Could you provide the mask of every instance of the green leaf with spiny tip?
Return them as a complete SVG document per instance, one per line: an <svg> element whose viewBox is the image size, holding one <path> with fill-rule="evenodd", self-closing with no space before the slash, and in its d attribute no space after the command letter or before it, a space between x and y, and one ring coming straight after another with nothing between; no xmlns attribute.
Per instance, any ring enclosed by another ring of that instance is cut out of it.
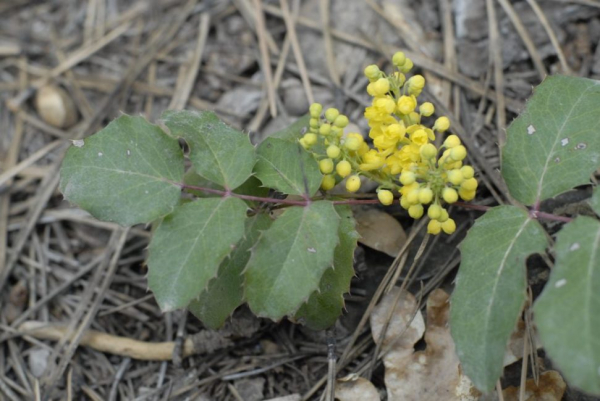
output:
<svg viewBox="0 0 600 401"><path fill-rule="evenodd" d="M590 204L593 210L596 214L600 216L600 187L596 186L597 187L594 187L592 196L590 200Z"/></svg>
<svg viewBox="0 0 600 401"><path fill-rule="evenodd" d="M253 250L245 271L245 297L252 311L259 316L278 320L285 316L294 314L317 288L324 273L333 264L334 250L338 241L337 231L340 219L331 202L319 201L304 207L290 207L262 234Z"/></svg>
<svg viewBox="0 0 600 401"><path fill-rule="evenodd" d="M169 110L164 112L161 117L165 126L169 129L172 136L183 138L190 147L190 159L197 173L209 180L231 190L236 188L247 180L250 176L256 160L254 148L250 142L248 136L224 123L212 112L206 111L202 112Z"/></svg>
<svg viewBox="0 0 600 401"><path fill-rule="evenodd" d="M507 142L502 151L502 173L511 195L523 204L530 205L555 196L582 184L588 183L591 173L600 167L600 118L600 81L568 76L553 76L547 78L536 89L525 110L511 125L507 131Z"/></svg>
<svg viewBox="0 0 600 401"><path fill-rule="evenodd" d="M257 150L257 162L254 169L256 176L260 179L264 186L272 188L286 194L311 196L315 194L320 186L322 178L317 161L296 142L292 142L281 139L273 138L268 138L261 143Z"/></svg>
<svg viewBox="0 0 600 401"><path fill-rule="evenodd" d="M310 115L306 115L301 117L297 120L291 125L285 128L270 135L269 137L281 139L293 142L297 142L306 132L309 125Z"/></svg>
<svg viewBox="0 0 600 401"><path fill-rule="evenodd" d="M353 262L354 258L354 253L359 235L355 229L355 223L351 209L348 205L339 205L335 207L340 219L340 224L338 230L339 242L335 249L333 267L325 271L319 285L319 289L312 294L307 302L298 311L294 316L294 320L314 330L323 330L334 325L344 306L343 294L349 292L351 280L354 274Z"/></svg>
<svg viewBox="0 0 600 401"><path fill-rule="evenodd" d="M149 267L148 282L149 287L153 292L161 309L167 311L185 307L207 287L210 280L216 276L219 266L223 260L232 250L244 234L244 225L247 207L240 199L229 197L227 198L211 198L199 199L181 206L164 218L156 229L150 243L148 262Z"/></svg>
<svg viewBox="0 0 600 401"><path fill-rule="evenodd" d="M513 206L500 206L491 209L478 219L468 233L461 246L461 263L452 297L450 323L452 337L456 345L456 350L464 372L481 391L487 392L491 390L502 373L504 356L507 343L520 315L525 300L526 282L526 261L529 255L544 252L548 242L546 234L537 220L531 219L526 211Z"/></svg>
<svg viewBox="0 0 600 401"><path fill-rule="evenodd" d="M177 140L169 137L158 127L148 122L143 118L123 115L112 122L99 132L83 140L77 140L67 153L61 168L60 189L67 199L101 220L116 222L124 226L150 222L171 212L180 200L180 185L184 173L183 154Z"/></svg>
<svg viewBox="0 0 600 401"><path fill-rule="evenodd" d="M534 306L534 316L541 340L547 354L561 371L570 384L600 397L600 223L594 218L582 216L564 226L557 236L555 247L556 261L548 282Z"/></svg>
<svg viewBox="0 0 600 401"><path fill-rule="evenodd" d="M199 298L192 301L189 306L189 310L209 328L216 329L222 326L225 321L243 301L243 283L244 279L242 272L250 257L250 248L255 245L262 231L268 229L272 221L270 217L262 212L246 220L245 235L240 241L230 255L220 265L217 277L209 282L207 289L200 294Z"/></svg>

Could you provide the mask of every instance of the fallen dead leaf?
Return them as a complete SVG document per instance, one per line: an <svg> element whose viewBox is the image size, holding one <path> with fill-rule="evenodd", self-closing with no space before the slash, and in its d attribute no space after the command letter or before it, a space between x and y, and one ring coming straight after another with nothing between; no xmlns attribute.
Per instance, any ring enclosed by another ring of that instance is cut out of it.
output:
<svg viewBox="0 0 600 401"><path fill-rule="evenodd" d="M354 215L356 222L356 229L360 236L358 240L362 244L393 257L397 256L405 242L407 237L405 231L397 220L392 216L382 211L375 209L357 209L354 209Z"/></svg>
<svg viewBox="0 0 600 401"><path fill-rule="evenodd" d="M566 383L558 371L546 371L540 375L538 385L536 385L533 379L526 380L525 401L561 401L566 389ZM511 386L503 390L504 401L519 401L519 387Z"/></svg>
<svg viewBox="0 0 600 401"><path fill-rule="evenodd" d="M335 390L335 399L341 401L376 401L380 400L380 396L374 385L367 379L351 374L336 381Z"/></svg>

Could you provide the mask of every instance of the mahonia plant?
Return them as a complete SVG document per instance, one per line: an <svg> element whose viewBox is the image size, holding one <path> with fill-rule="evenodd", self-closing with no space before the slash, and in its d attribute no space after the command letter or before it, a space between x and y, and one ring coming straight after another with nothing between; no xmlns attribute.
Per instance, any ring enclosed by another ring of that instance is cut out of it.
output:
<svg viewBox="0 0 600 401"><path fill-rule="evenodd" d="M435 145L436 135L446 132L450 126L450 120L444 116L437 118L430 129L423 121L434 114L434 105L429 102L418 103L418 98L425 86L425 80L422 75L404 76L413 68L413 62L401 52L397 52L391 60L397 70L388 76L375 65L368 65L363 72L370 82L366 90L373 98L371 106L366 108L365 115L370 128L369 135L373 142L373 149L368 145L360 133L352 132L344 134L343 130L348 124L348 118L333 107L323 111L322 104L311 104L309 130L300 140L303 147L311 152L319 162L320 171L324 174L321 188L326 191L331 189L345 177L345 189L351 193L359 190L361 185L360 176L364 176L380 184L377 190L377 197L383 205L393 204L394 193L400 193L400 205L416 220L424 215L426 206L430 220L426 229L430 234L453 233L457 226L444 206L462 200L469 201L473 199L478 185L473 167L462 164L468 153L457 135L449 135L438 149Z"/></svg>
<svg viewBox="0 0 600 401"><path fill-rule="evenodd" d="M347 132L348 118L337 110L314 103L308 115L254 147L246 134L227 126L212 112L166 111L157 126L140 117L122 115L92 137L74 141L62 164L60 188L66 198L97 218L127 226L143 223L153 225L148 258L148 285L163 312L186 307L209 327L217 328L244 302L258 316L279 320L285 317L314 329L324 329L334 324L344 305L343 294L349 291L357 238L350 204L372 201L342 197L328 192L344 180L346 192L355 193L361 188L361 177L377 182L377 202L390 206L396 199L412 218L429 218L428 234L453 233L457 227L445 206L474 199L478 184L473 167L465 163L467 150L457 135L445 135L451 124L445 115L434 119L434 104L417 101L426 84L422 75L405 76L414 65L401 51L391 58L396 71L388 75L372 64L365 69L372 103L364 112L370 128L368 142L359 132ZM501 149L503 182L491 180L500 190L507 189L512 204L490 207L460 203L464 207L488 211L470 228L461 246L461 263L451 301L450 326L462 369L481 391L491 391L502 373L506 345L525 305L527 284L526 263L528 256L548 252L555 258L550 278L531 310L545 350L572 385L600 396L600 220L600 190L594 188L588 216L558 216L542 211L543 201L590 182L590 175L600 167L600 83L578 77L550 76L537 88L525 111L508 128L506 145ZM552 243L540 218L563 224ZM186 142L188 152L185 156L180 140Z"/></svg>

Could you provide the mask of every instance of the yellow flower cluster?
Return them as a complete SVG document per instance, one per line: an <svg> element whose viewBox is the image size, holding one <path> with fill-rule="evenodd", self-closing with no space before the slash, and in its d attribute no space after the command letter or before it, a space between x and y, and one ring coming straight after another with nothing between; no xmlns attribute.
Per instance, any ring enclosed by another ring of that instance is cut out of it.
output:
<svg viewBox="0 0 600 401"><path fill-rule="evenodd" d="M449 135L438 149L433 143L437 134L446 132L450 126L449 118L443 116L436 119L430 128L421 122L435 113L434 105L426 101L419 104L418 99L425 85L425 79L420 75L414 75L407 79L405 75L412 69L414 63L400 51L391 59L397 71L388 76L375 65L367 66L364 72L369 81L367 92L374 99L364 113L370 128L369 134L374 147L370 148L359 133L342 134L349 120L336 109L327 109L322 117L322 106L314 103L310 109L311 118L309 132L299 141L306 149L310 149L319 160L319 166L324 175L321 188L328 191L346 176L346 189L352 193L360 188L360 174L380 183L377 193L379 201L386 206L394 202L394 190L400 194L400 205L407 210L410 216L416 219L423 217L427 206L427 214L431 220L428 225L428 232L432 234L455 232L456 226L454 220L450 218L443 204L451 204L461 199L466 201L473 200L478 183L471 166L462 164L468 152L456 135ZM324 152L319 149L319 144L323 145Z"/></svg>

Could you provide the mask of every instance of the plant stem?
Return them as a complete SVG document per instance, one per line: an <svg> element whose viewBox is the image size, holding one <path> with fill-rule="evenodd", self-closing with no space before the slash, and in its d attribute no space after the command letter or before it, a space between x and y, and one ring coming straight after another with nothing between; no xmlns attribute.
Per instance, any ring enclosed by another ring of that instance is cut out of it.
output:
<svg viewBox="0 0 600 401"><path fill-rule="evenodd" d="M194 186L181 183L176 184L183 189L190 189L223 196L225 197L230 196L239 198L245 200L260 202L298 206L306 206L311 204L313 199L308 198L301 200L284 199L269 197L263 197L233 193L232 191L220 190L211 188ZM570 222L574 219L570 217L556 215L539 211L534 208L529 211L531 217L535 219L539 218L552 221L564 222L566 223ZM331 201L335 205L357 205L380 204L379 199L348 199L346 200L339 200ZM460 202L455 202L454 205L467 209L475 210L484 212L490 210L490 206L479 205ZM396 199L394 203L399 202Z"/></svg>

